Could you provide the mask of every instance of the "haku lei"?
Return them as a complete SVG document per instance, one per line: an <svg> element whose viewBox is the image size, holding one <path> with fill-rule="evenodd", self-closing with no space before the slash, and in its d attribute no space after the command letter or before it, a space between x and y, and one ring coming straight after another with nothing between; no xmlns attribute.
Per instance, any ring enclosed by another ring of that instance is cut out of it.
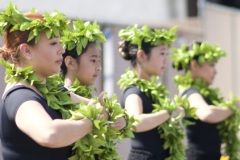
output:
<svg viewBox="0 0 240 160"><path fill-rule="evenodd" d="M188 72L184 75L176 76L175 81L179 89L183 90L184 89L191 88L189 87L194 88L200 92L203 96L208 98L212 101L214 105L218 106L222 106L230 108L233 112L235 114L233 114L225 120L224 121L219 123L217 126L223 147L223 151L222 155L229 156L231 160L239 160L239 157L238 157L240 149L240 141L238 137L239 128L240 122L240 111L237 105L239 98L231 96L229 101L225 101L223 97L221 97L218 89L213 89L208 86L203 80L204 79L198 79L192 80L190 72Z"/></svg>
<svg viewBox="0 0 240 160"><path fill-rule="evenodd" d="M174 100L170 100L167 96L168 92L164 85L161 83L157 83L158 77L154 77L151 81L148 81L143 79L139 79L137 75L133 70L127 69L125 74L122 75L118 83L121 88L125 88L131 85L135 85L138 88L154 101L154 105L153 103L154 108L153 112L157 112L161 110L167 110L171 114L176 108L180 106L184 108L186 113L186 117L195 117L195 109L191 108L188 102L183 98L176 96L175 95ZM168 149L171 155L165 160L186 160L185 151L185 147L182 141L185 135L184 130L185 126L191 124L190 122L184 119L179 121L178 117L173 117L171 120L167 121L157 127L160 135L160 138L164 139L164 149ZM172 123L172 121L178 121L178 123Z"/></svg>

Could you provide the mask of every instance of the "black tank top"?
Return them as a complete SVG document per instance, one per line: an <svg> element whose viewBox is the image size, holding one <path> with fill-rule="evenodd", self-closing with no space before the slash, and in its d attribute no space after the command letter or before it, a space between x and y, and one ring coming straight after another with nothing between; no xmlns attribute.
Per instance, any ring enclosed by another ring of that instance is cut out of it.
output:
<svg viewBox="0 0 240 160"><path fill-rule="evenodd" d="M188 160L219 160L221 156L221 155L220 151L221 143L220 137L218 133L217 124L208 123L193 119L188 119L196 123L193 125L189 125L186 130L187 137L188 143L188 150L187 152ZM191 94L195 93L199 93L196 89L190 88L189 88L181 95L186 95L188 98ZM207 104L211 105L212 103L207 97L203 97L205 100ZM204 157L205 158L200 158L200 157Z"/></svg>
<svg viewBox="0 0 240 160"><path fill-rule="evenodd" d="M154 128L154 129L144 132L134 132L134 138L131 138L131 147L132 149L143 150L151 152L153 155L153 157L151 158L158 160L163 160L169 156L169 152L163 149L163 143L164 143L163 139L161 139L159 134L157 128ZM123 91L123 94L121 98L121 105L124 109L125 105L125 101L128 95L129 96L130 94L134 94L138 95L141 99L143 104L143 113L152 113L153 108L152 103L153 105L153 100L146 96L146 94L140 91L136 86L132 85L131 85Z"/></svg>
<svg viewBox="0 0 240 160"><path fill-rule="evenodd" d="M71 153L71 146L64 147L60 148L49 148L41 146L34 141L28 136L17 128L15 121L15 116L18 109L24 102L31 100L39 102L50 116L53 119L61 119L61 114L55 110L54 110L47 105L46 100L31 89L24 86L15 86L6 93L1 101L0 112L0 135L2 146L3 158L6 160L67 160Z"/></svg>

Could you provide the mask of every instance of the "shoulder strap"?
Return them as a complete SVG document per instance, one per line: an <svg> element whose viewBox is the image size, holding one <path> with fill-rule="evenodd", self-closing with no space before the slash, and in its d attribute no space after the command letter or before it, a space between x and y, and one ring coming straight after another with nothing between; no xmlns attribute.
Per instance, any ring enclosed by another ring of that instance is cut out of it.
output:
<svg viewBox="0 0 240 160"><path fill-rule="evenodd" d="M3 95L2 100L3 102L7 96L13 92L20 89L27 89L32 91L32 89L22 85L19 85L15 86L10 89Z"/></svg>
<svg viewBox="0 0 240 160"><path fill-rule="evenodd" d="M182 96L186 95L187 99L191 94L195 93L199 93L196 89L192 88L189 88L187 89L183 92L182 93L180 96L182 97Z"/></svg>

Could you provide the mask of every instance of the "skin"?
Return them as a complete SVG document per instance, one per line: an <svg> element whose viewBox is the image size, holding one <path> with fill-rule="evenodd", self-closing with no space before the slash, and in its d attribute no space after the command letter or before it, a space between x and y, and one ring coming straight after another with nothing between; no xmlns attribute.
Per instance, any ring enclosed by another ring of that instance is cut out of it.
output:
<svg viewBox="0 0 240 160"><path fill-rule="evenodd" d="M91 120L87 119L78 120L74 121L58 119L53 120L46 112L41 104L35 101L30 100L23 103L19 108L16 113L15 121L18 128L36 142L40 145L45 147L54 148L62 147L70 145L76 141L92 131L92 124ZM42 34L40 39L37 44L33 47L26 44L20 44L19 48L20 50L20 61L17 68L23 68L31 65L37 74L44 82L48 76L52 75L60 71L60 67L62 60L62 55L65 51L59 41L59 38L48 39L45 34ZM24 85L27 87L31 88L41 95L36 89L25 82L20 82L13 84L7 84L6 91L15 85Z"/></svg>
<svg viewBox="0 0 240 160"><path fill-rule="evenodd" d="M149 113L147 114L143 113L143 105L141 98L137 95L135 94L131 94L126 98L125 103L125 107L129 115L132 115L136 117L136 118L140 120L140 122L136 123L136 128L135 132L143 132L148 131L158 126L166 121L172 116L174 116L178 114L182 114L182 116L184 116L184 112L182 108L179 108L175 111L174 111L173 115L169 115L167 111L165 110L160 111L155 113ZM134 68L140 79L150 80L153 75L161 76L163 73L167 63L168 47L169 46L164 45L160 45L153 48L152 49L149 57L143 50L139 50L137 53L137 62L135 67Z"/></svg>
<svg viewBox="0 0 240 160"><path fill-rule="evenodd" d="M201 94L197 93L194 93L190 95L188 99L190 103L190 105L196 107L197 109L196 114L201 121L209 123L218 123L224 120L234 113L232 111L226 107L220 107L212 105L208 105L206 101L204 99ZM198 78L202 78L207 84L211 85L213 82L214 78L217 73L215 67L215 63L213 64L206 62L204 64L200 65L194 60L193 62L192 60L190 67L190 71L192 75L193 79Z"/></svg>
<svg viewBox="0 0 240 160"><path fill-rule="evenodd" d="M93 85L100 74L102 68L101 65L101 54L100 49L95 43L91 43L86 52L81 54L78 58L78 61L70 56L65 57L65 63L68 69L65 78L64 82L66 87L72 86L76 77L79 81L82 85L87 86L91 86ZM126 126L126 122L124 118L121 118L115 122L110 127L114 127L120 130ZM107 112L105 112L105 117L107 120ZM102 101L102 98L99 98L100 102ZM103 102L100 104L104 104Z"/></svg>

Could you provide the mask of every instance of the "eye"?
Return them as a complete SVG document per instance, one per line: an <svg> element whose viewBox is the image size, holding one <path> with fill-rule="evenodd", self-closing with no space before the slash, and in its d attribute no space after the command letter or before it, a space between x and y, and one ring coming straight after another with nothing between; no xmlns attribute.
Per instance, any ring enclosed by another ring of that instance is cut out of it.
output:
<svg viewBox="0 0 240 160"><path fill-rule="evenodd" d="M56 42L51 42L50 45L56 45L58 43Z"/></svg>

